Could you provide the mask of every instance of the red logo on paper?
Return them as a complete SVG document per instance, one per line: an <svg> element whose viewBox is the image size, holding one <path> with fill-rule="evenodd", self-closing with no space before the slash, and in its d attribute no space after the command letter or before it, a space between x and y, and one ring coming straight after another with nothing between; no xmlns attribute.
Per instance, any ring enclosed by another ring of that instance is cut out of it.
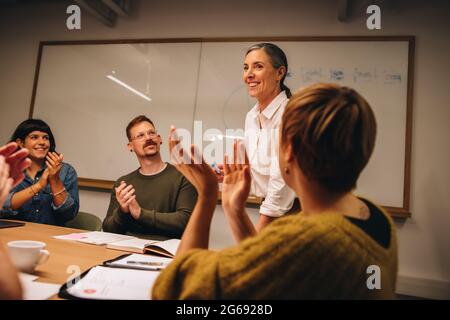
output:
<svg viewBox="0 0 450 320"><path fill-rule="evenodd" d="M85 289L83 292L87 294L92 294L96 292L96 290L94 289Z"/></svg>

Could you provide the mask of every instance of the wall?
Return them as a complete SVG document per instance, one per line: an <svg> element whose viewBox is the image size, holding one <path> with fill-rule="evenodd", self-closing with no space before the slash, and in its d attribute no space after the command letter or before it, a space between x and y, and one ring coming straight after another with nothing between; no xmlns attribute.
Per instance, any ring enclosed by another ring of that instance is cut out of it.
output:
<svg viewBox="0 0 450 320"><path fill-rule="evenodd" d="M337 2L332 0L304 1L285 0L275 1L246 0L216 1L204 0L190 1L176 0L140 1L136 0L132 16L126 19L121 18L115 28L108 28L85 13L82 17L82 30L69 32L65 27L65 9L70 2L15 5L1 8L0 16L0 139L5 142L16 125L28 115L39 41L48 40L140 38L263 36L340 35L416 35L415 89L413 96L413 124L411 202L412 219L397 223L399 243L399 271L398 292L432 298L450 298L450 232L450 204L449 189L450 179L448 138L450 134L450 127L447 123L450 118L450 92L447 87L450 80L450 61L447 56L450 49L450 39L444 31L450 30L450 3L446 1L415 1L397 0L392 7L382 7L382 31L370 31L365 28L365 1L357 2L350 23L337 22ZM109 199L107 194L81 190L81 210L98 213L100 217L105 214ZM212 240L217 248L232 242L227 233L220 228L223 216L219 211L213 230L220 230L220 236ZM74 144L86 142L77 140L75 131ZM256 210L251 212L256 218Z"/></svg>

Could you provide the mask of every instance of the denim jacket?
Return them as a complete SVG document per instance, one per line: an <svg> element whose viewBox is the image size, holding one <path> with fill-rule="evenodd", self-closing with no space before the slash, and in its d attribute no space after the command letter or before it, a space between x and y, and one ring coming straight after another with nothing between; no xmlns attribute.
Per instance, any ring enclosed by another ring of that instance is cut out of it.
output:
<svg viewBox="0 0 450 320"><path fill-rule="evenodd" d="M53 198L51 194L51 189L49 184L41 191L22 206L16 210L11 209L11 199L14 194L36 183L41 177L46 168L45 164L42 169L38 171L34 180L25 173L25 178L21 183L11 190L0 213L1 218L15 219L20 220L39 223L64 226L67 221L71 220L77 215L79 208L79 199L77 179L77 174L74 168L67 163L63 163L60 173L60 178L67 192L67 196L64 202L57 208L53 202Z"/></svg>

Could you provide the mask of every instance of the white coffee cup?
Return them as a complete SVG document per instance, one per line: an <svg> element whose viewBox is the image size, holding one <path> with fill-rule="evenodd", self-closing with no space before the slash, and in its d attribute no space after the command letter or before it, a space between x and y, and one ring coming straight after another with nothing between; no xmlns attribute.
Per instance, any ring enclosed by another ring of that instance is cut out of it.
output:
<svg viewBox="0 0 450 320"><path fill-rule="evenodd" d="M27 273L33 272L37 265L41 264L48 260L49 256L49 251L45 250L46 243L37 241L25 240L19 241L12 241L7 243L8 252L11 259L15 266L20 270Z"/></svg>

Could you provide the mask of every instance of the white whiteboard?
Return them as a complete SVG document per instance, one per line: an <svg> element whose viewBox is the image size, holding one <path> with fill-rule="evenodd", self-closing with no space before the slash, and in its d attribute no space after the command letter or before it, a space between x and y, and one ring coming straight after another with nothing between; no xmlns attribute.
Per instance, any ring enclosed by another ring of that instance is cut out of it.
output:
<svg viewBox="0 0 450 320"><path fill-rule="evenodd" d="M35 90L33 116L47 121L54 131L59 151L65 154L65 159L75 167L80 177L102 180L114 180L138 167L134 154L127 152L125 130L127 124L135 115L144 114L154 121L163 138L163 143L167 141L167 132L170 124L192 130L194 120L201 120L203 130L214 128L219 130L243 128L245 115L255 102L248 97L242 78L243 60L247 47L262 40L256 41L219 41L198 40L175 42L168 41L133 43L85 44L43 43L41 49L40 69ZM405 208L405 182L409 176L405 169L408 160L407 148L408 90L410 39L395 40L388 37L383 41L366 38L355 41L342 39L317 41L297 40L270 41L279 45L286 53L289 64L289 75L286 82L292 91L315 82L335 82L355 88L368 100L374 110L378 125L376 145L373 156L360 178L356 192L388 207ZM111 74L152 99L147 101L107 78ZM162 144L163 159L168 160L167 146ZM211 142L203 141L204 148Z"/></svg>

